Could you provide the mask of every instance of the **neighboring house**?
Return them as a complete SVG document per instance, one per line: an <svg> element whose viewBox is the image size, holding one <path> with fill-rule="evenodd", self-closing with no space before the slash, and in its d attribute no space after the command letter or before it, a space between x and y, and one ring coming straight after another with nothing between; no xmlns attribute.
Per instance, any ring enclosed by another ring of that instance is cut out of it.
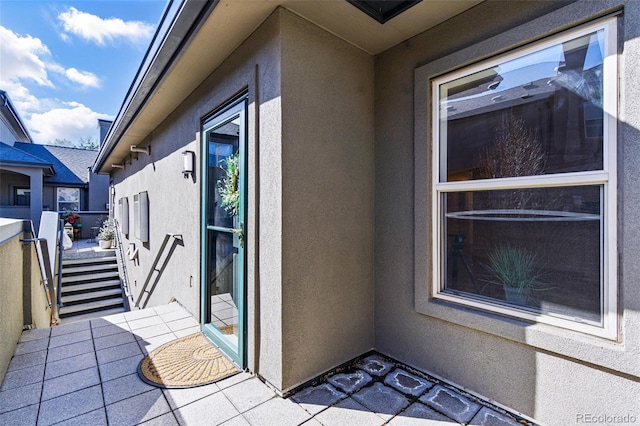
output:
<svg viewBox="0 0 640 426"><path fill-rule="evenodd" d="M1 92L4 106L1 110L2 114L2 139L0 143L0 217L32 220L37 232L41 212L45 210L60 211L103 212L107 211L109 178L92 173L90 168L97 156L97 151L66 147L35 144L32 140L5 92ZM81 219L86 227L96 226L101 213L88 214ZM90 231L86 231L86 238Z"/></svg>
<svg viewBox="0 0 640 426"><path fill-rule="evenodd" d="M114 212L129 260L125 266L136 307L151 307L176 299L200 319L203 331L238 363L285 393L373 348L547 424L585 423L598 416L640 416L640 287L639 250L640 185L636 165L640 159L640 87L638 83L640 3L633 1L488 1L424 2L308 1L203 2L188 0L169 2L155 39L101 148L93 169L111 175Z"/></svg>

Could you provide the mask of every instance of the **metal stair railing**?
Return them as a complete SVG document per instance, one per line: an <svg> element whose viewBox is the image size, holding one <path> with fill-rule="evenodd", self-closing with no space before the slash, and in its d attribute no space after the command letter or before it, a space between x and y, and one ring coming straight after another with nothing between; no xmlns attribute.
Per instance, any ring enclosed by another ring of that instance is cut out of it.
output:
<svg viewBox="0 0 640 426"><path fill-rule="evenodd" d="M135 304L136 308L144 308L145 307L159 280L175 247L178 242L183 243L183 239L182 234L175 234L167 233L151 267L141 291ZM159 270L157 267L168 243L170 238L174 239L171 249L165 258L162 266ZM150 290L146 290L155 272L159 273L156 277L155 281ZM147 296L144 305L140 307L140 304L146 292Z"/></svg>
<svg viewBox="0 0 640 426"><path fill-rule="evenodd" d="M20 241L24 246L33 243L36 250L36 255L41 275L40 283L44 288L47 303L47 307L50 311L50 325L55 325L56 323L53 308L51 293L53 277L46 238L40 238L35 237L22 239ZM33 222L31 222L31 235L35 236Z"/></svg>
<svg viewBox="0 0 640 426"><path fill-rule="evenodd" d="M121 235L119 229L119 225L118 221L114 219L115 226L116 230L115 234L116 246L115 252L121 281L122 290L123 290L126 302L125 308L129 311L130 305L130 300L133 301L133 295L131 295L129 288L128 277L125 258L124 257L122 241Z"/></svg>

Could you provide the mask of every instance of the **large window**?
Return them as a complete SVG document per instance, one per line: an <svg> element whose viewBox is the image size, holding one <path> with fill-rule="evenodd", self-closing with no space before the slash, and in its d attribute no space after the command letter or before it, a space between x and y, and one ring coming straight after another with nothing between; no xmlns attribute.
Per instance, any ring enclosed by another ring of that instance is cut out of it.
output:
<svg viewBox="0 0 640 426"><path fill-rule="evenodd" d="M616 33L615 20L611 19L577 29L485 62L440 77L432 81L434 150L433 178L434 240L434 297L478 308L612 338L616 337L616 102L617 96Z"/></svg>

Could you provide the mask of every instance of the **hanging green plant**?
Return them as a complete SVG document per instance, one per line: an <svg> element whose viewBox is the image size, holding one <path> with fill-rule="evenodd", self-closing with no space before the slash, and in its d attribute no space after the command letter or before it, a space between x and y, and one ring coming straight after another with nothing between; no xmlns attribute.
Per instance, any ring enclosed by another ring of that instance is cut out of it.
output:
<svg viewBox="0 0 640 426"><path fill-rule="evenodd" d="M238 215L240 198L238 185L239 181L239 158L238 153L236 153L220 161L221 168L225 171L225 175L223 179L218 180L217 184L218 192L221 197L221 207L227 212L234 216Z"/></svg>

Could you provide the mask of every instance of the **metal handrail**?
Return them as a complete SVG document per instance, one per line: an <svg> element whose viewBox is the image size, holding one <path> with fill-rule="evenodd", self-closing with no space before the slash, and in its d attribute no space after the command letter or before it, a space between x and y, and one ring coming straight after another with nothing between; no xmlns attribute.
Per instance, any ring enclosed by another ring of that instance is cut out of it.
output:
<svg viewBox="0 0 640 426"><path fill-rule="evenodd" d="M47 242L46 238L33 238L20 239L20 241L23 245L27 245L33 243L36 249L36 253L42 277L41 283L44 289L47 302L47 306L51 311L51 317L50 324L54 324L54 318L51 294L51 283L53 280ZM33 228L33 224L31 221L31 234L35 235Z"/></svg>
<svg viewBox="0 0 640 426"><path fill-rule="evenodd" d="M170 238L174 238L176 241L178 240L182 241L183 239L182 234L175 234L167 233L164 238L163 242L154 261L141 291L135 304L135 307L139 308L143 297L146 292L148 294L147 301L151 294L157 283L157 279L150 291L147 291L147 287L151 281L151 278L154 272L161 273L168 260L168 256L165 260L165 263L162 269L158 271L157 266ZM146 307L146 301L145 304Z"/></svg>
<svg viewBox="0 0 640 426"><path fill-rule="evenodd" d="M116 244L116 256L119 268L121 272L120 274L122 283L122 288L124 292L125 298L127 302L127 311L129 307L129 297L133 302L133 297L130 293L128 280L128 276L126 268L126 264L123 252L122 242L121 235L119 231L119 223L116 218L114 221L116 230L115 234Z"/></svg>

